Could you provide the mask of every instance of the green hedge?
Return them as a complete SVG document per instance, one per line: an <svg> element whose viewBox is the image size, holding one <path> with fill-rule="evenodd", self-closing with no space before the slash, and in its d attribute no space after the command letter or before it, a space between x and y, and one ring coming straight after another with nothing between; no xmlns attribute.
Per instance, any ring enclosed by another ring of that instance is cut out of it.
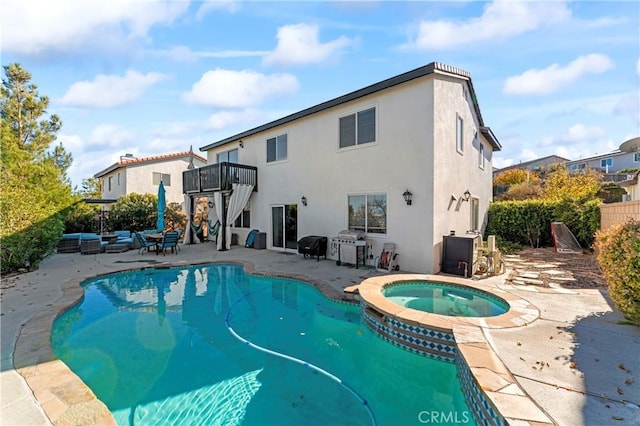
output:
<svg viewBox="0 0 640 426"><path fill-rule="evenodd" d="M616 307L627 319L636 324L640 324L640 222L630 219L624 224L615 225L597 233L595 245L598 253L597 259L603 271L608 285L609 293Z"/></svg>
<svg viewBox="0 0 640 426"><path fill-rule="evenodd" d="M551 230L551 222L564 222L575 236L583 248L590 248L593 243L595 233L599 226L600 221L599 200L589 201L581 205L569 200L557 201L526 200L522 201L505 201L492 203L489 208L486 235L495 235L506 241L537 247L554 246Z"/></svg>

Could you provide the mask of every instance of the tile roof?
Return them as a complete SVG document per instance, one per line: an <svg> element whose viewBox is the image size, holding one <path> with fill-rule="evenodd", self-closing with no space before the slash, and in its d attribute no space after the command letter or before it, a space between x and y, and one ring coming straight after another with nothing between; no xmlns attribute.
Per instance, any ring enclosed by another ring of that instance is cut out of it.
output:
<svg viewBox="0 0 640 426"><path fill-rule="evenodd" d="M131 157L131 158L122 159L99 172L94 174L94 178L98 178L110 173L120 168L126 167L130 165L138 165L143 163L156 162L160 162L169 160L173 160L185 157L189 158L190 152L188 151L154 156L138 158ZM192 153L194 158L206 163L206 159L198 154Z"/></svg>

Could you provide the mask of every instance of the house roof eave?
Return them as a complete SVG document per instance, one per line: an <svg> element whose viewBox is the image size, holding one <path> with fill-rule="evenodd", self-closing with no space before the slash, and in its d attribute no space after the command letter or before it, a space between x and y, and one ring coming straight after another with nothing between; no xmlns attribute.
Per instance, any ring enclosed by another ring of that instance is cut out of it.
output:
<svg viewBox="0 0 640 426"><path fill-rule="evenodd" d="M468 81L474 109L477 115L480 126L487 129L487 138L495 150L501 150L501 146L491 129L485 126L479 107L469 72L442 63L432 62L426 65L349 93L273 121L198 148L201 152L205 152L213 148L237 141L250 136L313 114L363 97L430 74L439 74L448 75Z"/></svg>

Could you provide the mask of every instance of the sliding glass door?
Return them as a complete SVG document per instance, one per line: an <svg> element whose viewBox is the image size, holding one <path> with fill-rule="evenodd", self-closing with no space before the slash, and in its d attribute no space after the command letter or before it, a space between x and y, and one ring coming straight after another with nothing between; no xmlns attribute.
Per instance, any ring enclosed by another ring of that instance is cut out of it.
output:
<svg viewBox="0 0 640 426"><path fill-rule="evenodd" d="M272 206L272 244L273 248L290 249L297 250L297 205L295 204L281 205Z"/></svg>

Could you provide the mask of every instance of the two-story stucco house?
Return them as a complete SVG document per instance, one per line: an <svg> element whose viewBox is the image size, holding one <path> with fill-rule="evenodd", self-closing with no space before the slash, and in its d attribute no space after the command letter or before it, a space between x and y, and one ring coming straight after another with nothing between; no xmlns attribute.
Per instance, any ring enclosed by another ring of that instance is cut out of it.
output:
<svg viewBox="0 0 640 426"><path fill-rule="evenodd" d="M492 155L502 147L488 126L483 121L469 72L438 63L424 66L202 147L201 151L206 152L209 166L185 172L185 193L192 197L210 196L226 205L231 186L223 177L233 175L236 182L255 185L243 212L234 222L240 243L251 228L267 233L267 249L295 252L299 238L311 235L333 237L343 230L361 231L366 235L368 264L372 265L386 243L395 243L401 270L428 273L440 272L443 236L451 234L464 235L468 230L483 230L489 204L492 200ZM255 170L255 175L245 173L232 162ZM329 247L328 256L336 258L335 247Z"/></svg>
<svg viewBox="0 0 640 426"><path fill-rule="evenodd" d="M94 175L94 178L101 179L102 193L102 199L115 199L133 193L144 194L148 193L157 194L160 181L164 183L167 203L175 202L183 204L182 172L187 169L191 160L196 168L206 165L206 159L189 151L178 153L140 158L135 158L129 154L121 157L120 160Z"/></svg>

